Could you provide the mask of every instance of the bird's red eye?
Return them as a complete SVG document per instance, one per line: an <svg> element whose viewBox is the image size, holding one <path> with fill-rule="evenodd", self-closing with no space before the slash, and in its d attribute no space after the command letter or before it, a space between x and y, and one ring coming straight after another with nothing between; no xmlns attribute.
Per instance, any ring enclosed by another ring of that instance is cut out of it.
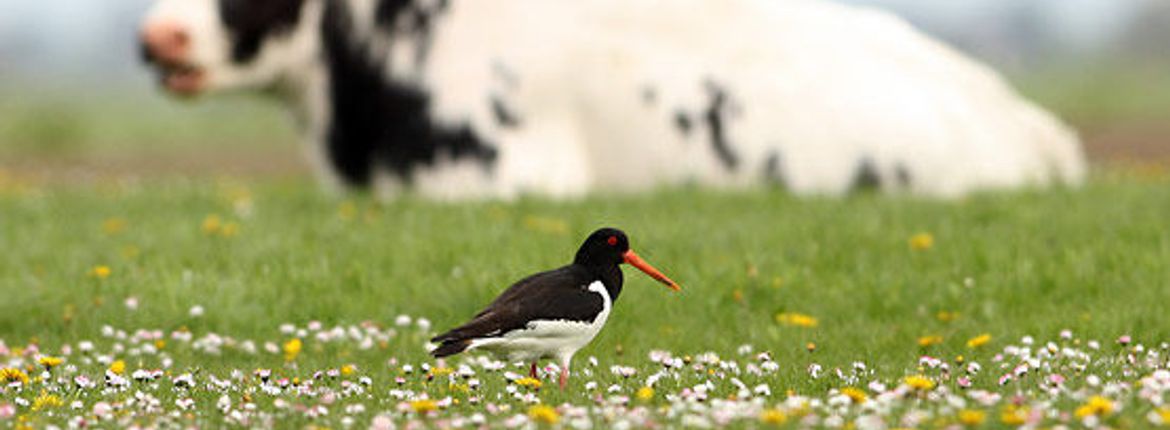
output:
<svg viewBox="0 0 1170 430"><path fill-rule="evenodd" d="M611 236L607 238L607 243L612 246L617 246L615 245L619 242L616 236Z"/></svg>

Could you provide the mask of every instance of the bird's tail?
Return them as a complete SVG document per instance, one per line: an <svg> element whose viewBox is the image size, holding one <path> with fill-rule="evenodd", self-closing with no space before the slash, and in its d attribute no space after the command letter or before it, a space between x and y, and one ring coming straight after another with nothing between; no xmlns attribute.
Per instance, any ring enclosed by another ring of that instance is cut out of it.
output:
<svg viewBox="0 0 1170 430"><path fill-rule="evenodd" d="M448 339L450 340L445 340L436 348L429 353L436 358L440 358L456 354L465 351L471 343L471 339Z"/></svg>

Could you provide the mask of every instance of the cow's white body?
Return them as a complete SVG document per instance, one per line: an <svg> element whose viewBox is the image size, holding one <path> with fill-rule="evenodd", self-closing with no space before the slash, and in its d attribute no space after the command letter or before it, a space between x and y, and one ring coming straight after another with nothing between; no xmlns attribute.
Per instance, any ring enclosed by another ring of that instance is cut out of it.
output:
<svg viewBox="0 0 1170 430"><path fill-rule="evenodd" d="M454 0L434 23L423 62L417 62L419 43L408 36L377 31L373 16L377 0L346 0L352 15L354 40L384 65L386 79L421 89L431 96L430 116L436 124L465 125L496 147L499 156L490 170L461 160L443 160L417 168L408 182L388 173L375 182L379 192L394 194L409 186L424 196L437 198L512 197L525 192L565 198L596 190L633 191L684 183L733 188L776 182L799 194L844 194L858 184L859 175L871 177L886 191L948 197L979 190L1080 183L1086 171L1077 136L1053 116L1016 94L991 70L930 39L886 13L812 0ZM308 64L282 76L289 102L302 119L311 149L320 153L330 110L323 68ZM717 90L725 94L721 131L732 161L716 152L703 116ZM501 124L487 99L499 100L520 122L519 126ZM285 39L312 44L304 35L318 27L304 23ZM685 133L673 119L682 111L696 121ZM319 15L322 0L308 0L306 17Z"/></svg>

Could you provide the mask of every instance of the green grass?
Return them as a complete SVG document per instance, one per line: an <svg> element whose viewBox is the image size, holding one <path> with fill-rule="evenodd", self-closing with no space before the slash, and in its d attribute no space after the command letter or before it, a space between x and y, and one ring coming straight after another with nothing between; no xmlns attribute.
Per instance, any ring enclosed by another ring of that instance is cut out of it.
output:
<svg viewBox="0 0 1170 430"><path fill-rule="evenodd" d="M0 338L12 346L35 342L48 352L83 339L98 339L101 326L215 332L245 339L281 341L278 325L319 320L327 327L371 321L390 326L399 313L430 318L436 331L464 321L510 283L527 274L567 263L584 236L601 225L624 228L639 254L684 286L678 295L631 269L608 326L578 357L597 356L603 365L642 360L652 348L693 355L710 350L729 357L743 343L773 353L782 370L767 379L775 387L821 396L836 383L805 378L808 363L845 368L860 359L892 379L908 373L919 354L987 360L989 354L966 348L966 339L991 333L993 348L1030 334L1047 340L1066 327L1082 337L1108 341L1123 333L1153 344L1170 339L1170 315L1164 310L1170 263L1170 188L1165 180L1101 176L1084 189L976 196L952 203L865 195L847 199L801 199L770 191L718 194L692 190L669 190L642 197L601 195L574 202L527 200L511 203L438 204L408 199L383 205L365 198L331 198L311 191L311 183L192 181L38 187L0 184L0 328ZM416 363L425 361L425 333L406 331L383 349L366 350L309 344L299 361L307 369L354 363L388 385L387 357ZM188 349L172 348L176 360L221 375L229 369L282 368L280 355L230 353L213 359ZM816 328L788 327L774 321L778 312L799 312L819 319ZM208 234L203 225L210 214L239 227L235 235ZM585 402L587 394L543 390L547 402ZM913 251L907 240L919 232L933 235L934 247ZM915 343L921 335L943 335L944 343L924 351ZM99 264L111 268L110 277L99 280L88 273ZM122 302L131 295L141 301L138 311L127 311ZM959 312L952 323L935 318L939 311ZM208 309L198 319L186 313L195 304ZM133 366L149 359L127 357Z"/></svg>

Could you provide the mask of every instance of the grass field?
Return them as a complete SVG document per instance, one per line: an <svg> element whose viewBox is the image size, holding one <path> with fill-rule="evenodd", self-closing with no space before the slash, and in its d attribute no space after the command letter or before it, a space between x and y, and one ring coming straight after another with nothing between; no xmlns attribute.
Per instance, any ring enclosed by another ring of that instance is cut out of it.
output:
<svg viewBox="0 0 1170 430"><path fill-rule="evenodd" d="M1001 427L1100 424L1139 427L1162 422L1170 374L1166 372L1170 318L1165 309L1170 277L1170 180L1162 173L1135 174L1101 173L1084 189L980 196L950 203L863 195L843 200L797 199L772 190L720 195L693 190L667 190L645 197L595 196L583 201L446 204L407 200L382 205L368 199L324 197L304 181L169 180L43 186L0 174L0 362L7 385L0 389L0 426L173 424L215 427L228 424L345 427L389 424L430 427L547 425L602 428L651 425L814 426ZM518 277L567 263L584 235L603 225L624 228L641 255L684 286L678 295L632 270L606 330L576 357L569 390L558 391L550 374L542 390L510 373L524 370L466 356L438 364L426 357L426 338L467 318Z"/></svg>

